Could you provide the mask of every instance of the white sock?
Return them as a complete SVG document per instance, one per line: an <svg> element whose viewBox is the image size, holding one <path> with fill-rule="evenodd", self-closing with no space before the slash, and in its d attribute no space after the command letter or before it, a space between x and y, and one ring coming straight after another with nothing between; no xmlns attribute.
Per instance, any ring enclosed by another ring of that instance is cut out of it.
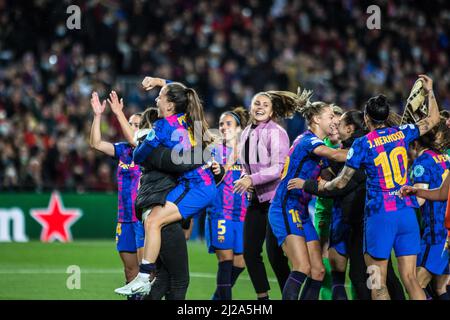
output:
<svg viewBox="0 0 450 320"><path fill-rule="evenodd" d="M141 263L144 264L150 264L150 262L148 260L142 259Z"/></svg>
<svg viewBox="0 0 450 320"><path fill-rule="evenodd" d="M138 277L139 277L144 280L149 280L150 275L148 273L144 273L140 272L138 273Z"/></svg>

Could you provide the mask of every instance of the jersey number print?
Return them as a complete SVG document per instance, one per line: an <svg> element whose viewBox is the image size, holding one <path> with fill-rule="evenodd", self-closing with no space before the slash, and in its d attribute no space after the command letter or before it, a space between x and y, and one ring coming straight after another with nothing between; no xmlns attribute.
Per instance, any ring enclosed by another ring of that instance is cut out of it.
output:
<svg viewBox="0 0 450 320"><path fill-rule="evenodd" d="M390 189L395 187L394 184L394 180L398 185L403 185L406 183L407 175L407 164L408 158L406 149L402 146L393 149L388 156L385 151L380 153L374 160L375 166L381 166L386 183L386 187ZM404 174L402 175L400 166L399 157L403 158L402 159Z"/></svg>

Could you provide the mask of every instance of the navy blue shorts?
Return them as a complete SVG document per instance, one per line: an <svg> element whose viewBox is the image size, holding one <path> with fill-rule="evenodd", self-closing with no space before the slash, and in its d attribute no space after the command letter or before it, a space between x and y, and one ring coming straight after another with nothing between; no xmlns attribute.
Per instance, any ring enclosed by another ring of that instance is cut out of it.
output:
<svg viewBox="0 0 450 320"><path fill-rule="evenodd" d="M333 248L341 255L346 256L348 253L347 249L347 245L350 233L350 226L342 220L342 215L337 214L333 214L330 226L329 244L329 248Z"/></svg>
<svg viewBox="0 0 450 320"><path fill-rule="evenodd" d="M143 224L139 221L135 222L125 223L117 223L116 230L116 245L117 251L122 252L136 252L140 248L144 247L144 243L145 235Z"/></svg>
<svg viewBox="0 0 450 320"><path fill-rule="evenodd" d="M208 215L205 222L205 237L209 253L213 253L217 250L233 250L233 254L243 254L243 234L244 222L238 221L228 220L221 218L212 218Z"/></svg>
<svg viewBox="0 0 450 320"><path fill-rule="evenodd" d="M287 236L291 234L303 237L306 242L314 241L319 239L318 235L310 218L304 220L300 218L301 213L299 212L300 204L296 201L291 201L287 200L284 211L282 205L277 202L272 203L269 209L269 221L273 232L277 239L279 247L283 244Z"/></svg>
<svg viewBox="0 0 450 320"><path fill-rule="evenodd" d="M422 242L421 247L421 251L417 258L417 266L425 268L426 270L434 275L449 275L449 253L447 249L444 249L445 245L445 242L438 244L432 245Z"/></svg>
<svg viewBox="0 0 450 320"><path fill-rule="evenodd" d="M214 183L207 185L203 182L184 182L177 185L168 195L166 200L176 204L184 220L187 219L200 213L213 203L215 199L217 189Z"/></svg>
<svg viewBox="0 0 450 320"><path fill-rule="evenodd" d="M413 208L404 208L397 211L375 213L365 218L364 247L364 252L375 258L382 259L389 259L393 248L397 257L401 256L416 255L420 253L420 234L419 227L415 212Z"/></svg>

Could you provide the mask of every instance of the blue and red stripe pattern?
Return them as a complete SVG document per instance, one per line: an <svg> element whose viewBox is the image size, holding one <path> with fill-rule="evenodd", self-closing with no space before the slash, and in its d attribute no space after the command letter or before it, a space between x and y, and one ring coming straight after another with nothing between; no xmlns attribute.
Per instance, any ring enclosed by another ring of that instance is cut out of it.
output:
<svg viewBox="0 0 450 320"><path fill-rule="evenodd" d="M408 158L407 151L411 142L420 136L418 127L412 124L398 127L384 128L377 129L358 139L356 139L349 151L346 162L346 166L356 169L361 167L365 168L367 177L366 208L366 214L369 216L376 213L397 211L407 207L417 208L418 204L416 198L412 196L407 196L401 199L398 195L399 189L404 185L409 184L408 175Z"/></svg>
<svg viewBox="0 0 450 320"><path fill-rule="evenodd" d="M117 175L118 191L118 222L123 223L140 221L136 218L135 209L135 201L137 194L141 172L140 167L133 162L133 148L128 142L120 142L114 144L115 153L114 158L119 160L116 175Z"/></svg>

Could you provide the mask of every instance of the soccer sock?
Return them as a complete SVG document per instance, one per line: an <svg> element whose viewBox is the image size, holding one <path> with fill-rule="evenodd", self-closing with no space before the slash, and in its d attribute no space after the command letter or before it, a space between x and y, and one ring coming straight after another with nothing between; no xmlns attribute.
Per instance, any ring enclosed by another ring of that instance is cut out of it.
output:
<svg viewBox="0 0 450 320"><path fill-rule="evenodd" d="M156 264L154 263L141 263L139 267L139 272L138 276L144 279L149 279L150 274L155 273L156 273Z"/></svg>
<svg viewBox="0 0 450 320"><path fill-rule="evenodd" d="M426 289L428 288L424 288L423 290L426 296L426 300L432 300L432 296L430 295L429 290Z"/></svg>
<svg viewBox="0 0 450 320"><path fill-rule="evenodd" d="M225 261L219 262L218 266L217 281L217 290L218 296L220 300L231 300L232 295L231 294L231 284L233 261L231 260L227 260Z"/></svg>
<svg viewBox="0 0 450 320"><path fill-rule="evenodd" d="M302 285L307 276L303 273L298 271L292 271L289 276L287 280L283 289L282 295L282 299L285 300L298 300L299 293Z"/></svg>
<svg viewBox="0 0 450 320"><path fill-rule="evenodd" d="M237 267L233 265L232 269L231 282L231 287L233 287L237 280L239 276L245 269L246 268ZM220 297L219 296L217 288L212 297L212 300L219 300Z"/></svg>
<svg viewBox="0 0 450 320"><path fill-rule="evenodd" d="M335 300L348 300L348 299L345 288L345 272L342 272L332 271L332 299Z"/></svg>
<svg viewBox="0 0 450 320"><path fill-rule="evenodd" d="M242 268L234 266L232 268L231 285L234 286L237 280L240 275L245 269L246 268Z"/></svg>
<svg viewBox="0 0 450 320"><path fill-rule="evenodd" d="M316 280L313 279L308 277L303 288L300 300L317 300L319 299L319 295L322 283L322 281Z"/></svg>
<svg viewBox="0 0 450 320"><path fill-rule="evenodd" d="M446 290L447 288L447 292L450 296L450 285L447 285Z"/></svg>
<svg viewBox="0 0 450 320"><path fill-rule="evenodd" d="M438 296L438 300L450 300L450 297L447 291L446 293L444 293Z"/></svg>

